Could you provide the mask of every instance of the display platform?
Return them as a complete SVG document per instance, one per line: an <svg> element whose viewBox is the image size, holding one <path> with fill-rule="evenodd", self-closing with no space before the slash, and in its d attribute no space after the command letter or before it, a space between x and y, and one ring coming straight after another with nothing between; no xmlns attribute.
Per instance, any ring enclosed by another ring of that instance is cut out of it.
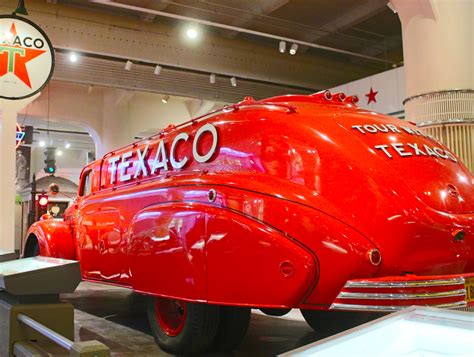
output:
<svg viewBox="0 0 474 357"><path fill-rule="evenodd" d="M18 258L18 257L17 253L3 250L0 249L0 263L13 260Z"/></svg>
<svg viewBox="0 0 474 357"><path fill-rule="evenodd" d="M316 356L320 357L359 356L369 357L382 356L432 357L439 356L474 356L474 313L414 306L322 340L286 353L280 356Z"/></svg>
<svg viewBox="0 0 474 357"><path fill-rule="evenodd" d="M25 259L8 261L0 264L0 291L4 291L16 296L29 295L41 295L67 293L73 292L76 288L81 280L80 267L77 261L43 257L34 257Z"/></svg>

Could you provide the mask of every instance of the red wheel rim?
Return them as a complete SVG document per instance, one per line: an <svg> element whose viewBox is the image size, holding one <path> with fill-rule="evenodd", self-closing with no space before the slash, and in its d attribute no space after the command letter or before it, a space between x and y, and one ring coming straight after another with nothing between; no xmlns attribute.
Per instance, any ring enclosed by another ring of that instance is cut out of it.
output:
<svg viewBox="0 0 474 357"><path fill-rule="evenodd" d="M177 336L181 332L184 327L186 321L187 311L187 303L182 301L172 299L160 298L155 298L155 310L158 321L161 328L167 335L172 337Z"/></svg>

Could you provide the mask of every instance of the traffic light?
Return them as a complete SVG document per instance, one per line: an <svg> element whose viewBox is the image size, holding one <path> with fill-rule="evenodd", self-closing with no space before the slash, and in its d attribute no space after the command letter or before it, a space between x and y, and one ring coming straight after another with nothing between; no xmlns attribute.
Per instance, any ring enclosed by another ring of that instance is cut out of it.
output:
<svg viewBox="0 0 474 357"><path fill-rule="evenodd" d="M38 202L39 206L43 208L47 207L49 202L49 198L48 195L44 194L42 194L38 196Z"/></svg>
<svg viewBox="0 0 474 357"><path fill-rule="evenodd" d="M44 161L45 165L44 169L45 173L52 175L56 172L56 148L52 147L47 147L45 151L44 150L45 157L46 157Z"/></svg>

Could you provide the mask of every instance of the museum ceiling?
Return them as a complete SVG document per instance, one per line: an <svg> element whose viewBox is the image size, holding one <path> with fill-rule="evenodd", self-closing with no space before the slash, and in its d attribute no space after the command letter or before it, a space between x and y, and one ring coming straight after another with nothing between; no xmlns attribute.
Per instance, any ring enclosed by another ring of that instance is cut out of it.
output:
<svg viewBox="0 0 474 357"><path fill-rule="evenodd" d="M375 74L403 64L401 32L398 16L387 7L386 0L337 0L331 1L273 0L64 0L27 0L29 16L47 31L56 49L56 64L53 79L73 83L118 88L224 102L237 102L247 95L260 99L288 93L309 93L332 87ZM7 13L17 5L15 0L0 2L0 11ZM197 40L189 40L183 35L188 27L195 27L199 33ZM73 63L69 60L71 52L75 52L80 58ZM133 70L123 70L127 61L133 61ZM299 44L295 54L291 55L291 49L294 42ZM285 43L284 53L280 49L282 38ZM234 86L230 80L233 76L237 79ZM161 68L156 75L157 64Z"/></svg>
<svg viewBox="0 0 474 357"><path fill-rule="evenodd" d="M256 1L244 0L132 0L105 1L101 0L88 1L67 0L57 0L58 4L80 7L90 10L134 18L143 22L178 27L182 24L181 20L160 16L160 12L203 20L316 44L380 59L378 61L300 45L292 65L297 65L298 56L304 55L317 61L327 63L328 70L341 71L344 75L339 74L333 78L325 78L324 82L330 85L343 83L361 77L389 69L393 66L402 64L403 60L401 30L398 16L388 8L386 0L337 0L329 1L311 0L260 0ZM243 41L263 48L274 47L275 51L274 55L278 56L278 40L234 30L223 29L218 27L205 26L206 33L211 33L225 40L234 39L236 47ZM287 42L287 52L291 46L291 42ZM353 66L348 69L347 62Z"/></svg>

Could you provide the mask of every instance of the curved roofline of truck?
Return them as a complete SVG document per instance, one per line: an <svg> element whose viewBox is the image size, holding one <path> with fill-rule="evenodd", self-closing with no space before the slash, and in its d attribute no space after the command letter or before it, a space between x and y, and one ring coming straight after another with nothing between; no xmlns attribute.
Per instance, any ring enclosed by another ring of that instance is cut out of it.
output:
<svg viewBox="0 0 474 357"><path fill-rule="evenodd" d="M163 138L167 135L172 133L176 130L196 123L208 119L212 118L221 113L234 112L243 109L250 109L253 107L260 110L262 106L269 110L284 110L289 114L297 113L297 107L289 104L285 104L285 102L299 102L322 103L327 102L334 104L344 105L350 108L357 107L356 103L360 100L356 95L348 96L341 92L333 94L328 90L324 90L308 95L282 95L256 101L253 97L247 96L240 102L220 108L200 116L196 117L177 125L170 125L156 134L151 135L138 140L130 144L125 145L108 152L98 159L86 166L87 167L91 166L96 162L103 160L107 156L113 155L118 151L122 150L130 146L134 146L152 139L159 137Z"/></svg>

